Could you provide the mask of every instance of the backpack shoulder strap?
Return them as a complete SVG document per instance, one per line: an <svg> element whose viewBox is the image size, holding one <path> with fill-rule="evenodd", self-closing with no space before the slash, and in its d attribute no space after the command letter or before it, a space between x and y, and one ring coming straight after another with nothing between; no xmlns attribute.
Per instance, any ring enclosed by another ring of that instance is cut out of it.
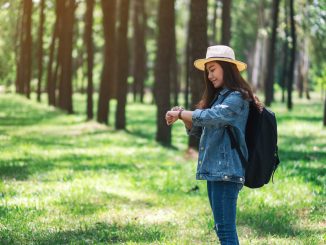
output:
<svg viewBox="0 0 326 245"><path fill-rule="evenodd" d="M236 148L236 150L239 156L241 161L245 168L247 167L248 163L243 154L238 143L235 138L234 134L231 129L232 126L230 125L225 125L225 127L229 136L231 143L231 147L232 149ZM228 91L220 103L221 104L233 90L229 90L231 91Z"/></svg>
<svg viewBox="0 0 326 245"><path fill-rule="evenodd" d="M219 104L223 103L223 102L231 92L235 91L234 90L230 90L225 93L223 98ZM216 96L210 104L209 108L210 107L215 103L215 102L218 98L220 96Z"/></svg>
<svg viewBox="0 0 326 245"><path fill-rule="evenodd" d="M231 129L232 126L230 125L225 125L225 127L229 136L231 143L231 148L236 148L236 150L239 156L241 161L245 168L248 166L248 163L244 156L234 135Z"/></svg>

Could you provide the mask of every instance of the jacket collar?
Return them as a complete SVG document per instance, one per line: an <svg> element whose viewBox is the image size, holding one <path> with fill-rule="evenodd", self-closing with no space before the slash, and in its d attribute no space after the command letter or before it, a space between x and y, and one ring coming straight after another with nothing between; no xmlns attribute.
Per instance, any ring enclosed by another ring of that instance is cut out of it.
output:
<svg viewBox="0 0 326 245"><path fill-rule="evenodd" d="M222 95L223 95L231 89L225 88L227 87L223 87L221 88L223 89L219 90L219 94Z"/></svg>
<svg viewBox="0 0 326 245"><path fill-rule="evenodd" d="M226 93L231 89L229 89L225 87L222 87L218 89L214 97L209 106L210 107L214 104L216 100L220 100L222 98L218 95L222 95L224 98L225 93Z"/></svg>

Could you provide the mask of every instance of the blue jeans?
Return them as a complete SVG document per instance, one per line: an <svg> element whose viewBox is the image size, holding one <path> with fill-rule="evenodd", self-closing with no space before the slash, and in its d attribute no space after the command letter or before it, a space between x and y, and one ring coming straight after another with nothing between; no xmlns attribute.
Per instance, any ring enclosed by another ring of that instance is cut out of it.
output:
<svg viewBox="0 0 326 245"><path fill-rule="evenodd" d="M234 182L224 181L207 181L207 188L209 200L212 210L214 218L214 229L222 245L228 245L239 244L236 228L236 208L238 195L244 184Z"/></svg>

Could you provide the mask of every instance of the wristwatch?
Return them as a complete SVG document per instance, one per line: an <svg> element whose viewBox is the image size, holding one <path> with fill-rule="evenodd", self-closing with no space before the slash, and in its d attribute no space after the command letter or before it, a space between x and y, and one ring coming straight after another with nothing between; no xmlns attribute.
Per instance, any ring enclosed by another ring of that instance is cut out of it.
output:
<svg viewBox="0 0 326 245"><path fill-rule="evenodd" d="M182 119L181 114L184 109L180 109L178 114L178 118L181 119Z"/></svg>

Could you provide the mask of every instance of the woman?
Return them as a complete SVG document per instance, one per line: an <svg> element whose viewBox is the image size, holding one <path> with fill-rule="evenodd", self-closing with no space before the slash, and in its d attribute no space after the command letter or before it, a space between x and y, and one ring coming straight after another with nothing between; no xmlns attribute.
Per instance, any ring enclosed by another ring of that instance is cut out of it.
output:
<svg viewBox="0 0 326 245"><path fill-rule="evenodd" d="M166 121L169 126L179 119L183 121L185 125L187 134L200 137L196 179L201 180L206 180L208 196L214 219L214 229L222 245L225 244L239 244L236 228L236 209L238 194L243 187L244 182L245 170L241 163L239 156L235 148L231 148L230 140L225 128L226 125L232 125L239 144L245 158L248 159L248 153L245 141L245 131L249 110L249 101L253 101L258 108L262 107L258 99L254 96L249 84L241 77L240 72L246 69L247 65L244 63L235 59L234 51L230 47L222 45L208 47L205 59L199 59L194 62L194 66L198 69L204 71L205 90L201 99L197 105L195 111L185 110L179 106L174 107L166 113Z"/></svg>

